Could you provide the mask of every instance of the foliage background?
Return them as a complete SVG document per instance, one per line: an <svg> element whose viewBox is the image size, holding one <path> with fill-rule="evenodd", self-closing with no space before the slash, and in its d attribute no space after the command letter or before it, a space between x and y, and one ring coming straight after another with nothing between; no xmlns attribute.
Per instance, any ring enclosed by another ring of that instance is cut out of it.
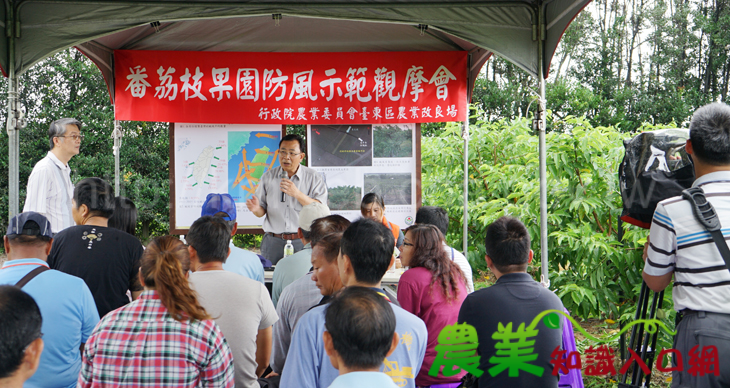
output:
<svg viewBox="0 0 730 388"><path fill-rule="evenodd" d="M72 183L91 176L101 177L114 184L114 157L112 149L113 111L103 78L97 68L78 51L70 49L49 58L39 65L35 66L21 76L19 84L19 97L28 119L28 127L20 131L20 211L25 201L27 180L36 162L46 155L49 149L47 132L50 122L61 117L75 117L83 123L82 132L85 136L79 154L70 161ZM124 135L120 158L122 181L120 185L120 194L133 200L138 208L138 221L137 234L143 241L153 236L165 234L169 227L169 170L168 127L166 123L121 122ZM8 202L8 158L3 156L0 160L0 230L4 233L7 226ZM0 135L0 153L8 155L8 137ZM0 88L7 89L6 79L2 76ZM4 123L7 112L2 110L0 115Z"/></svg>
<svg viewBox="0 0 730 388"><path fill-rule="evenodd" d="M622 141L634 135L612 127L593 127L587 119L569 116L563 119L548 115L553 131L546 135L547 152L548 188L549 270L551 285L573 316L584 319L595 318L607 321L607 330L617 329L617 322L631 322L633 318L640 289L643 264L641 253L648 231L618 222L622 205L618 184L618 167L624 152ZM471 134L469 154L469 247L467 258L479 277L480 286L486 286L495 281L486 270L484 240L487 225L503 215L520 218L526 225L532 237L533 261L527 270L537 281L541 278L539 215L538 139L531 131L531 120L520 118L512 120L503 119L496 122L477 120L470 130ZM450 215L450 225L447 240L451 246L462 247L463 181L463 142L459 123L447 124L442 133L422 139L423 192L424 204L444 207ZM670 287L664 295L664 304L659 316L670 329L675 328ZM671 337L660 334L659 345L671 349ZM663 127L646 125L640 130L655 130ZM617 230L620 226L625 233L620 241Z"/></svg>

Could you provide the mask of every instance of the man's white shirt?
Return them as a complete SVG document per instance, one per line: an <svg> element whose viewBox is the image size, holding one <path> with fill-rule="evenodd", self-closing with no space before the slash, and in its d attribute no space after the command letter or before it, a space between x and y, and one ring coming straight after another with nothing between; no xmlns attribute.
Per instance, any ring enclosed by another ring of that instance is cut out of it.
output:
<svg viewBox="0 0 730 388"><path fill-rule="evenodd" d="M51 223L53 233L57 233L75 224L71 212L73 192L74 188L70 178L70 167L59 160L50 150L47 155L36 164L28 180L26 199L23 212L34 211L43 214Z"/></svg>
<svg viewBox="0 0 730 388"><path fill-rule="evenodd" d="M444 248L448 256L453 262L457 264L464 274L466 278L466 284L468 292L471 293L474 291L473 278L473 272L471 267L468 261L464 255L459 251L449 246L444 243Z"/></svg>

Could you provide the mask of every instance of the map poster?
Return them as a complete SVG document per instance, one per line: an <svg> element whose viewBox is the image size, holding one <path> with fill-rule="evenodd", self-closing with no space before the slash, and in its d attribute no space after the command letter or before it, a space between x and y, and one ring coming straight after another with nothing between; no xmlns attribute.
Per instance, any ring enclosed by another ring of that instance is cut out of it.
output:
<svg viewBox="0 0 730 388"><path fill-rule="evenodd" d="M383 197L386 207L385 218L403 228L413 225L417 208L420 202L420 150L419 131L415 124L377 124L373 125L308 125L307 140L309 165L323 174L328 190L328 205L333 213L342 215L352 221L361 217L360 204L362 197L369 192L374 192Z"/></svg>
<svg viewBox="0 0 730 388"><path fill-rule="evenodd" d="M171 212L172 230L182 234L200 216L203 203L209 193L228 193L236 200L237 220L240 229L260 228L264 218L258 218L247 209L245 201L253 195L260 179L264 172L279 165L278 156L278 145L281 138L282 127L277 125L206 124L175 123L171 146L174 170L173 184L171 190L174 200Z"/></svg>

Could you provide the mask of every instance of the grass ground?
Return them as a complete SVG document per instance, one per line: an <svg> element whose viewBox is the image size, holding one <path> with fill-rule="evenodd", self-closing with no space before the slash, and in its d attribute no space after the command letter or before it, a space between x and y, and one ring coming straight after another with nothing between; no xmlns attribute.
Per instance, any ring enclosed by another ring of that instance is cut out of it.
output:
<svg viewBox="0 0 730 388"><path fill-rule="evenodd" d="M599 337L608 334L614 334L619 331L601 319L584 319L574 316L584 330L590 334ZM583 381L586 388L614 388L618 387L618 380L621 376L587 376L583 375ZM652 365L652 372L651 387L662 388L669 388L671 380L671 373L664 373L658 372ZM577 347L582 356L584 369L585 367L585 356L584 349L598 345L586 337L576 329L575 338ZM492 285L496 280L491 272L485 272L479 271L479 278L474 281L475 291ZM621 369L621 362L617 355L614 366L617 371ZM618 345L617 341L612 347L614 354L619 355Z"/></svg>

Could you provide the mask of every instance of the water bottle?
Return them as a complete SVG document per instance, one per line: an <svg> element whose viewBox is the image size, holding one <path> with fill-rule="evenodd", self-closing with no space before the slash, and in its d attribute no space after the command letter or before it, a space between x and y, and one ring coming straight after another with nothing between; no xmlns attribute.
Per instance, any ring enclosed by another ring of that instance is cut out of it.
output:
<svg viewBox="0 0 730 388"><path fill-rule="evenodd" d="M292 244L291 240L287 240L287 242L284 248L284 256L282 257L286 257L294 254L294 248Z"/></svg>

